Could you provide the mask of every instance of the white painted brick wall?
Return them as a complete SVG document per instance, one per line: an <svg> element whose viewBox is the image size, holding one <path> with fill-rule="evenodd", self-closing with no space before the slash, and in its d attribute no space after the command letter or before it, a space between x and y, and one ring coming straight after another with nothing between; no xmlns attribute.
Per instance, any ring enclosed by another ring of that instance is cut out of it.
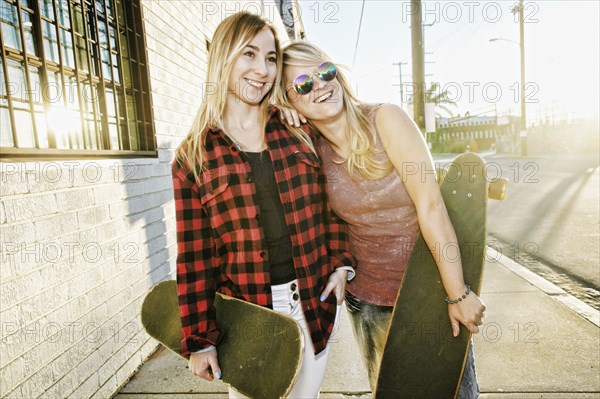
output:
<svg viewBox="0 0 600 399"><path fill-rule="evenodd" d="M0 251L0 397L28 399L38 397L107 398L114 394L156 348L156 343L143 331L139 317L140 306L148 289L157 282L174 276L176 249L174 210L170 166L175 149L186 134L198 109L206 65L205 39L211 37L219 21L237 10L257 11L261 1L234 2L186 0L142 0L156 134L159 153L156 159L87 160L3 163L0 175L0 232L2 239ZM263 2L267 17L275 16L276 5L272 0ZM278 21L279 37L286 38L282 23ZM207 6L212 14L207 19L202 16Z"/></svg>

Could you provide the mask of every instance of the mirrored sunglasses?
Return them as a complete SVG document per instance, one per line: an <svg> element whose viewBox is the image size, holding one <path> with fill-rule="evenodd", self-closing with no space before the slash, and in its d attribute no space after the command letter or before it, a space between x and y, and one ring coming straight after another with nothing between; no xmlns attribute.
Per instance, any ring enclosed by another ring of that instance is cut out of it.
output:
<svg viewBox="0 0 600 399"><path fill-rule="evenodd" d="M319 79L326 82L332 81L337 75L337 69L335 65L331 62L324 62L317 67L315 71L312 75L303 74L295 78L293 82L293 87L296 92L302 95L308 94L312 91L313 85L313 80L312 76L316 74Z"/></svg>

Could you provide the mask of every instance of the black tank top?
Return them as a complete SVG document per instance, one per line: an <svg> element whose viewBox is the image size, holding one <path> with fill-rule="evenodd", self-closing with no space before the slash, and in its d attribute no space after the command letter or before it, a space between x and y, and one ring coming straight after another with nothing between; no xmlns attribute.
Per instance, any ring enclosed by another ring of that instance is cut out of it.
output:
<svg viewBox="0 0 600 399"><path fill-rule="evenodd" d="M251 172L256 188L256 203L259 209L259 220L263 229L269 256L269 265L271 284L275 285L289 282L296 278L292 255L292 245L279 193L275 179L273 166L267 149L262 152L243 152L251 167Z"/></svg>

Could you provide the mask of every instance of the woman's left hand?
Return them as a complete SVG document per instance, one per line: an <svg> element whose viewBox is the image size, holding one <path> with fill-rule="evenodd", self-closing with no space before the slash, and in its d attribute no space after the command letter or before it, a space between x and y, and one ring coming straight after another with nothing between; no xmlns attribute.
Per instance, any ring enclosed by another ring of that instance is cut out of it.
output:
<svg viewBox="0 0 600 399"><path fill-rule="evenodd" d="M460 324L462 324L473 334L479 333L479 326L483 324L484 311L486 310L486 307L477 295L472 291L465 299L455 304L448 304L448 312L453 332L454 337L458 337L460 330Z"/></svg>
<svg viewBox="0 0 600 399"><path fill-rule="evenodd" d="M298 127L303 123L307 123L307 119L301 114L299 114L297 110L293 108L289 108L277 105L274 106L279 109L282 122L286 122L290 125Z"/></svg>
<svg viewBox="0 0 600 399"><path fill-rule="evenodd" d="M325 287L320 297L320 301L325 301L328 296L329 296L333 290L337 299L337 304L340 305L343 303L344 296L346 283L347 280L348 270L340 270L338 269L331 274Z"/></svg>

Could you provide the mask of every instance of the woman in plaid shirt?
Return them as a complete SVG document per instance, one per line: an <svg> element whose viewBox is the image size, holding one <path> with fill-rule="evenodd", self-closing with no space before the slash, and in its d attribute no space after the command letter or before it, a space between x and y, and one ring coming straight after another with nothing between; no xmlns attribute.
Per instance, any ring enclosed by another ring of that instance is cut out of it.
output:
<svg viewBox="0 0 600 399"><path fill-rule="evenodd" d="M217 355L220 333L216 327L213 302L216 291L282 312L296 319L304 331L306 347L301 370L290 397L317 398L323 380L328 354L328 341L335 323L338 306L342 303L346 280L353 272L346 227L333 213L328 203L325 177L307 131L292 134L280 123L278 111L268 105L276 78L282 70L279 44L273 27L261 17L248 13L238 13L227 18L217 27L209 50L206 88L203 101L193 127L178 149L172 166L178 241L177 277L182 329L181 354L190 356L189 366L192 373L208 380L221 377ZM230 397L241 397L238 393L230 389Z"/></svg>

